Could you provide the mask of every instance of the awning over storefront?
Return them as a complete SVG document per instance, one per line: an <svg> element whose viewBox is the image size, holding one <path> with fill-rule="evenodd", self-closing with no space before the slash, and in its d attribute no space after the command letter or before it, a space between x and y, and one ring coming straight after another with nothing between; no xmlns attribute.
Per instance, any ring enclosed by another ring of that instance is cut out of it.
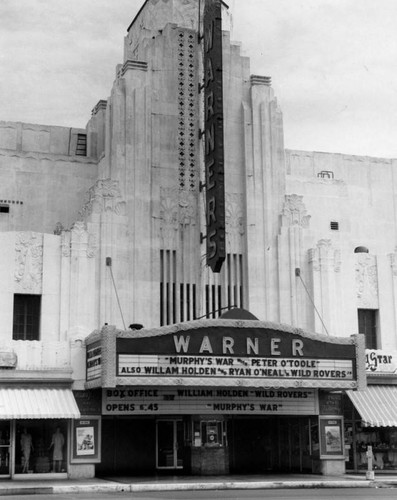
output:
<svg viewBox="0 0 397 500"><path fill-rule="evenodd" d="M364 426L377 427L397 427L397 386L369 386L363 391L346 391L346 392L360 415Z"/></svg>
<svg viewBox="0 0 397 500"><path fill-rule="evenodd" d="M75 400L73 393L70 389L62 388L32 388L2 387L0 390L0 419L54 419L52 418L65 419L80 418L80 413Z"/></svg>

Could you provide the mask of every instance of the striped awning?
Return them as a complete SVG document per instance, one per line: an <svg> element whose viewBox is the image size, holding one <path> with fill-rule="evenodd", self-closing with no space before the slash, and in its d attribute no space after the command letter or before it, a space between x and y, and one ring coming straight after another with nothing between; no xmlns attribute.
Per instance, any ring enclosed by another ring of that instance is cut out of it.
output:
<svg viewBox="0 0 397 500"><path fill-rule="evenodd" d="M65 419L80 418L80 413L71 389L61 388L37 388L0 387L0 419L54 419Z"/></svg>
<svg viewBox="0 0 397 500"><path fill-rule="evenodd" d="M397 386L368 386L364 391L345 391L360 415L364 426L375 427L397 427Z"/></svg>

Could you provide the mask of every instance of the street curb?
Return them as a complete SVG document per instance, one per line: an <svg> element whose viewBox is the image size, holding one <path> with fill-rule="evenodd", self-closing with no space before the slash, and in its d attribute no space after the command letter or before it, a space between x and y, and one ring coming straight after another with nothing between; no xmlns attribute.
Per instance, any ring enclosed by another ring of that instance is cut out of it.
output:
<svg viewBox="0 0 397 500"><path fill-rule="evenodd" d="M11 495L59 494L76 493L89 493L96 492L100 493L119 492L129 492L133 493L142 492L177 491L229 490L290 489L316 489L327 488L331 489L346 488L385 488L397 486L397 480L377 479L379 480L351 480L297 481L234 481L178 482L121 483L114 482L83 484L78 484L43 486L24 486L20 484L11 486L0 486L0 496Z"/></svg>
<svg viewBox="0 0 397 500"><path fill-rule="evenodd" d="M82 493L95 491L98 492L131 492L135 493L139 492L178 491L189 491L210 490L249 489L253 490L258 489L301 489L338 488L366 488L377 487L376 481L303 481L271 482L267 481L261 482L227 481L217 482L199 482L193 483L189 482L183 483L147 483L115 484L93 485L67 486L54 486L53 493L65 493L69 492L74 493Z"/></svg>
<svg viewBox="0 0 397 500"><path fill-rule="evenodd" d="M52 493L56 494L75 493L89 493L96 492L100 493L113 492L131 492L131 484L111 483L108 484L96 484L76 485L60 486L56 486L52 487Z"/></svg>
<svg viewBox="0 0 397 500"><path fill-rule="evenodd" d="M53 494L53 487L29 487L13 486L10 487L1 487L0 492L0 496L24 495L47 494Z"/></svg>
<svg viewBox="0 0 397 500"><path fill-rule="evenodd" d="M131 492L146 491L177 491L200 490L210 490L249 489L253 490L260 489L305 489L328 488L346 488L371 487L372 482L368 481L347 482L343 481L307 481L303 482L299 481L275 482L266 481L262 482L227 481L221 482L194 483L162 484L130 484Z"/></svg>

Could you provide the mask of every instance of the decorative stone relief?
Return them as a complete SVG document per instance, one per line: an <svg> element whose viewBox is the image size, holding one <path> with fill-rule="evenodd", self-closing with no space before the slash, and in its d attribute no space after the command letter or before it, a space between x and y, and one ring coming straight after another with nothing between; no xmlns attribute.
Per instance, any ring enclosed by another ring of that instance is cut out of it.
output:
<svg viewBox="0 0 397 500"><path fill-rule="evenodd" d="M88 258L90 258L94 257L98 248L98 245L96 236L94 234L88 233L87 255Z"/></svg>
<svg viewBox="0 0 397 500"><path fill-rule="evenodd" d="M334 253L334 271L336 272L340 272L341 268L341 254L340 249L336 249Z"/></svg>
<svg viewBox="0 0 397 500"><path fill-rule="evenodd" d="M196 30L199 17L198 12L199 1L195 0L148 0L135 20L135 22L129 32L127 39L127 43L131 46L131 53L135 50L137 45L141 43L146 38L151 38L154 32L161 30L169 23L173 23L180 27Z"/></svg>
<svg viewBox="0 0 397 500"><path fill-rule="evenodd" d="M16 353L11 347L5 346L0 346L0 369L5 369L3 368L9 369L13 369L17 368L18 362L18 358Z"/></svg>
<svg viewBox="0 0 397 500"><path fill-rule="evenodd" d="M318 253L316 248L312 248L308 250L308 260L309 264L311 264L314 271L319 271L320 268L319 263L318 257Z"/></svg>
<svg viewBox="0 0 397 500"><path fill-rule="evenodd" d="M70 235L70 245L72 251L78 251L82 256L86 256L90 258L94 256L97 248L97 245L95 236L89 233L84 222L79 221L74 223L71 230Z"/></svg>
<svg viewBox="0 0 397 500"><path fill-rule="evenodd" d="M31 232L22 232L16 234L15 257L15 271L14 275L16 283L16 290L25 293L41 293L42 289L43 257L43 235Z"/></svg>
<svg viewBox="0 0 397 500"><path fill-rule="evenodd" d="M242 237L245 233L243 208L243 198L241 194L236 193L232 194L228 193L226 196L226 208L225 212L226 218L226 230L228 251L235 252L241 251L242 247Z"/></svg>
<svg viewBox="0 0 397 500"><path fill-rule="evenodd" d="M179 191L179 200L178 204L179 208L179 224L183 227L191 225L195 225L196 221L196 196L192 193L188 191Z"/></svg>
<svg viewBox="0 0 397 500"><path fill-rule="evenodd" d="M334 270L334 272L340 272L341 266L341 259L340 250L334 248L331 240L327 239L322 239L318 241L316 248L309 249L308 256L309 263L312 265L314 271L319 271L324 268L330 268Z"/></svg>
<svg viewBox="0 0 397 500"><path fill-rule="evenodd" d="M197 141L198 104L197 95L198 78L197 73L197 53L196 49L197 39L197 34L193 31L182 29L178 31L178 129L178 137L177 141L178 147L179 185L182 191L186 189L193 191L197 189L197 183L198 171L196 163Z"/></svg>
<svg viewBox="0 0 397 500"><path fill-rule="evenodd" d="M111 211L118 215L125 215L126 208L126 204L123 200L121 194L118 181L110 179L99 179L88 191L86 195L86 200L82 209L79 214L82 219L89 217L93 213L101 213L105 211Z"/></svg>
<svg viewBox="0 0 397 500"><path fill-rule="evenodd" d="M397 248L396 248L393 254L389 254L390 262L393 276L397 276Z"/></svg>
<svg viewBox="0 0 397 500"><path fill-rule="evenodd" d="M163 188L161 192L160 219L160 230L163 241L174 240L176 231L196 224L197 204L197 198L195 194L189 191L181 191L176 188L167 189Z"/></svg>
<svg viewBox="0 0 397 500"><path fill-rule="evenodd" d="M166 238L166 235L171 236L173 232L178 230L178 199L167 196L165 197L161 196L160 221L160 230L163 238Z"/></svg>
<svg viewBox="0 0 397 500"><path fill-rule="evenodd" d="M365 253L357 253L356 258L355 274L356 276L356 290L359 308L378 308L378 280L376 256Z"/></svg>
<svg viewBox="0 0 397 500"><path fill-rule="evenodd" d="M61 234L61 251L63 256L65 257L69 257L71 253L71 235L70 231L63 231Z"/></svg>
<svg viewBox="0 0 397 500"><path fill-rule="evenodd" d="M87 241L88 239L88 232L87 234L85 223L81 221L78 221L73 224L71 231L71 241L72 245Z"/></svg>
<svg viewBox="0 0 397 500"><path fill-rule="evenodd" d="M193 29L195 29L198 18L198 5L196 0L174 0L174 9L173 14L174 22L181 26L188 26ZM169 0L162 0L166 2Z"/></svg>
<svg viewBox="0 0 397 500"><path fill-rule="evenodd" d="M62 230L63 231L65 230L62 224L63 223L57 222L53 232L54 235L58 235L58 236L62 234Z"/></svg>
<svg viewBox="0 0 397 500"><path fill-rule="evenodd" d="M284 207L281 214L283 226L293 226L297 225L303 228L308 228L311 215L307 215L307 211L303 202L303 196L293 194L291 195L286 195L285 198Z"/></svg>

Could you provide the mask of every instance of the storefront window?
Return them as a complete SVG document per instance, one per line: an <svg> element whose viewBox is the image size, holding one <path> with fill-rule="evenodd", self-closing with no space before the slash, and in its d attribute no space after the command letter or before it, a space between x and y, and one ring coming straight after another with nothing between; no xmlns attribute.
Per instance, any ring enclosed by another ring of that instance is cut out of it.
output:
<svg viewBox="0 0 397 500"><path fill-rule="evenodd" d="M374 470L382 471L397 470L397 428L389 427L367 427L363 426L360 416L348 397L344 399L345 432L345 454L346 468L350 470L355 470L368 471L368 455L367 457L368 446L372 446L373 458L372 462Z"/></svg>
<svg viewBox="0 0 397 500"><path fill-rule="evenodd" d="M17 422L16 429L15 466L15 473L29 474L57 472L56 473L66 472L67 448L67 425L65 421L43 420L21 420Z"/></svg>
<svg viewBox="0 0 397 500"><path fill-rule="evenodd" d="M0 476L9 475L10 471L9 469L10 465L10 421L0 421Z"/></svg>
<svg viewBox="0 0 397 500"><path fill-rule="evenodd" d="M372 446L373 456L373 466L375 470L392 470L397 469L397 428L362 428L358 425L356 432L356 451L358 468L367 470L368 464L367 452L368 446Z"/></svg>

